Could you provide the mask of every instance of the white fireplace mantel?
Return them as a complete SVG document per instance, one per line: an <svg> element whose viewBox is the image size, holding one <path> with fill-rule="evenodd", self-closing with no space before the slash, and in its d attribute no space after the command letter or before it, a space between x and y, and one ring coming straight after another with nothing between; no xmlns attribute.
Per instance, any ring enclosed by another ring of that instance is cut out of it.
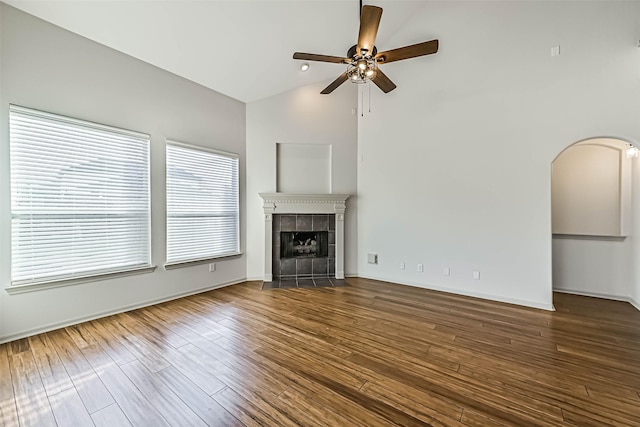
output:
<svg viewBox="0 0 640 427"><path fill-rule="evenodd" d="M278 193L258 193L264 201L263 205L265 225L265 268L264 281L270 282L273 278L272 270L273 214L335 214L335 278L344 280L344 215L346 208L346 201L350 195L340 194L300 194Z"/></svg>

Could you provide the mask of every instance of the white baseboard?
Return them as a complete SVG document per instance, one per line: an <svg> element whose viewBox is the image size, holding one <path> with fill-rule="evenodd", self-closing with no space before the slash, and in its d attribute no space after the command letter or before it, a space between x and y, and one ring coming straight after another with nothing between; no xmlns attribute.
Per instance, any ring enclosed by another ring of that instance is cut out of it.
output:
<svg viewBox="0 0 640 427"><path fill-rule="evenodd" d="M553 304L547 304L540 302L524 300L476 292L471 292L471 291L432 285L414 282L399 281L396 279L391 279L379 277L372 277L360 275L359 277L372 280L376 280L416 287L443 292L499 302L517 305L544 310L549 311L555 311Z"/></svg>
<svg viewBox="0 0 640 427"><path fill-rule="evenodd" d="M53 323L43 326L0 337L0 344L58 329L88 321L145 307L205 292L212 290L245 282L246 278L239 279L214 285L209 285L205 287L166 297L151 300L123 307L113 310L109 310L87 316L82 316L60 322Z"/></svg>
<svg viewBox="0 0 640 427"><path fill-rule="evenodd" d="M617 301L627 302L635 308L640 311L640 304L630 297L612 295L608 294L591 292L579 290L559 289L553 289L554 292L564 293L569 294L583 296L599 298Z"/></svg>
<svg viewBox="0 0 640 427"><path fill-rule="evenodd" d="M599 298L607 299L611 300L628 302L628 297L618 296L609 294L592 292L584 291L580 290L562 289L558 289L554 288L553 291L555 292L583 296Z"/></svg>

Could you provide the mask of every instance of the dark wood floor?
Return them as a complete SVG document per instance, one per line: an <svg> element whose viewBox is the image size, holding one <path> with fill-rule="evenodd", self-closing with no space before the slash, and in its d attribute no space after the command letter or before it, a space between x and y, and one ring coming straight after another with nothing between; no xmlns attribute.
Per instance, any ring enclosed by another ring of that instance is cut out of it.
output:
<svg viewBox="0 0 640 427"><path fill-rule="evenodd" d="M0 345L0 424L4 426L90 426L231 425L372 426L407 425L460 426L640 426L640 313L626 303L560 294L555 295L556 312L548 312L362 279L348 279L346 286L333 288L260 290L262 283L250 282Z"/></svg>

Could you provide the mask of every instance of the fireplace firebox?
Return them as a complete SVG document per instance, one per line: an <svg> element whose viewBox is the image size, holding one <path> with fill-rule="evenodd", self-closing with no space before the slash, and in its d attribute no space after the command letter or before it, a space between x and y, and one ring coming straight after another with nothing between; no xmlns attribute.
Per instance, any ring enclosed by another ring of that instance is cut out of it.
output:
<svg viewBox="0 0 640 427"><path fill-rule="evenodd" d="M323 258L328 256L328 231L312 231L310 232L296 231L289 232L281 231L280 235L281 247L280 259L295 258Z"/></svg>

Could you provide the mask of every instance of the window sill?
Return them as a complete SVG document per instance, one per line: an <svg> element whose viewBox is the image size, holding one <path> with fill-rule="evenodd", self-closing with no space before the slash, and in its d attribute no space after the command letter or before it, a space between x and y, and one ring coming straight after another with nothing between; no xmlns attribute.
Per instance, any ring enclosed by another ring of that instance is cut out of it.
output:
<svg viewBox="0 0 640 427"><path fill-rule="evenodd" d="M576 234L572 234L556 233L551 236L555 239L576 240L582 240L619 241L623 241L629 236L623 235L596 235Z"/></svg>
<svg viewBox="0 0 640 427"><path fill-rule="evenodd" d="M5 291L11 295L38 291L74 285L126 276L149 273L155 270L157 266L147 266L149 267L144 267L121 271L94 275L74 278L57 280L30 284L17 285L5 287Z"/></svg>
<svg viewBox="0 0 640 427"><path fill-rule="evenodd" d="M201 259L184 261L169 263L165 264L164 267L165 270L169 270L209 263L219 260L230 258L237 257L243 254L241 251L236 253L232 253L215 257L205 258Z"/></svg>

